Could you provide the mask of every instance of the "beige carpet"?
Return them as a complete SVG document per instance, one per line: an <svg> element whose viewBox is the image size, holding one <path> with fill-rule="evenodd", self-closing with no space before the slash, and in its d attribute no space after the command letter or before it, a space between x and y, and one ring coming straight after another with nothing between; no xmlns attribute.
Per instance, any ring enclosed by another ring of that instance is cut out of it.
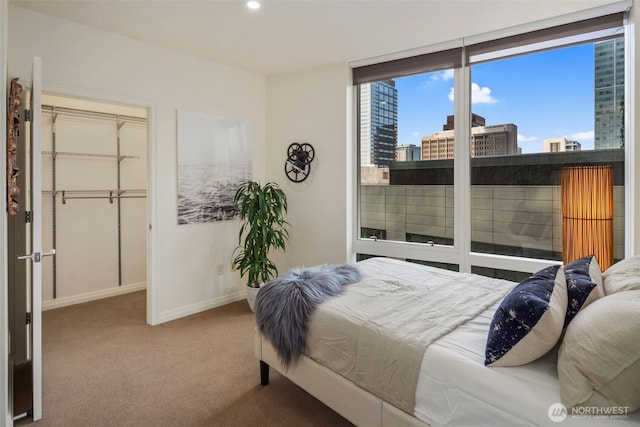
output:
<svg viewBox="0 0 640 427"><path fill-rule="evenodd" d="M126 295L45 312L43 316L43 419L35 424L23 419L15 425L75 426L351 426L347 421L272 369L270 386L261 387L259 376L259 365L253 354L254 317L245 300L185 318L152 327L145 323L145 292Z"/></svg>

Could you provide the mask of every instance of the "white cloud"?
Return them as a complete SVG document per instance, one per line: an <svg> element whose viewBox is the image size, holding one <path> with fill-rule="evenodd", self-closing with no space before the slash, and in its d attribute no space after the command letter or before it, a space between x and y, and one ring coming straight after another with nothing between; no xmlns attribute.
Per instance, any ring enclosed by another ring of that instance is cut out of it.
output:
<svg viewBox="0 0 640 427"><path fill-rule="evenodd" d="M418 137L422 136L422 133L417 131L413 131L411 135L414 137Z"/></svg>
<svg viewBox="0 0 640 427"><path fill-rule="evenodd" d="M447 70L440 72L431 74L431 80L440 81L445 81L452 80L454 76L454 72L453 69L449 69L451 70Z"/></svg>
<svg viewBox="0 0 640 427"><path fill-rule="evenodd" d="M476 104L480 103L487 104L491 104L497 102L491 95L491 89L484 87L481 88L478 84L472 82L472 104Z"/></svg>
<svg viewBox="0 0 640 427"><path fill-rule="evenodd" d="M540 138L534 136L530 137L520 134L517 135L517 140L519 143L522 142L529 142L536 141Z"/></svg>
<svg viewBox="0 0 640 427"><path fill-rule="evenodd" d="M491 89L487 87L481 87L476 83L472 83L472 104L492 104L497 102L497 100L491 96ZM453 102L454 96L454 88L452 87L449 93L448 99Z"/></svg>
<svg viewBox="0 0 640 427"><path fill-rule="evenodd" d="M453 74L453 70L446 70L441 72L430 73L428 78L426 78L419 83L419 87L423 89L431 89L435 83L440 82L444 82L452 80L454 76Z"/></svg>
<svg viewBox="0 0 640 427"><path fill-rule="evenodd" d="M581 132L575 133L569 136L567 136L567 139L572 140L574 140L579 142L585 140L593 140L594 138L594 131L587 131L585 132Z"/></svg>

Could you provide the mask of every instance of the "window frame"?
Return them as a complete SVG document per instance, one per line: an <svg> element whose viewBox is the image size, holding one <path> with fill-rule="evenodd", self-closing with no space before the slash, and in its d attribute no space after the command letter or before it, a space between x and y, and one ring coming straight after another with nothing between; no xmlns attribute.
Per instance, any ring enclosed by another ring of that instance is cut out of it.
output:
<svg viewBox="0 0 640 427"><path fill-rule="evenodd" d="M456 124L454 154L454 242L451 246L395 241L380 240L360 237L360 185L359 100L358 85L354 80L351 92L353 127L351 136L355 142L349 145L353 148L351 162L354 171L351 190L352 196L351 216L352 220L350 253L355 261L356 254L363 254L459 265L459 272L470 272L472 267L502 269L532 273L551 264L561 264L561 261L471 252L471 158L470 148L471 132L471 66L469 53L474 53L474 46L491 45L495 40L513 37L520 38L527 33L543 33L554 27L579 27L576 23L587 20L597 20L608 15L623 13L622 26L624 30L625 52L625 235L632 237L625 239L625 256L630 256L635 251L634 208L635 150L634 146L635 136L634 104L635 69L634 64L635 41L633 23L629 22L628 14L632 1L623 1L513 28L509 28L391 55L349 63L352 68L368 66L378 63L391 64L404 58L460 48L461 68L454 68L454 115ZM522 43L521 49L510 47L505 55L505 49L497 49L495 55L483 52L481 58L485 60L508 56L515 51L520 54L529 52L523 48L530 43ZM598 35L608 37L619 33L607 29L598 31ZM572 35L566 43L581 39L580 35ZM537 43L531 52L540 50L541 45ZM433 67L414 73L433 71ZM583 31L586 36L594 32ZM555 46L553 40L546 45ZM586 41L596 41L591 36Z"/></svg>

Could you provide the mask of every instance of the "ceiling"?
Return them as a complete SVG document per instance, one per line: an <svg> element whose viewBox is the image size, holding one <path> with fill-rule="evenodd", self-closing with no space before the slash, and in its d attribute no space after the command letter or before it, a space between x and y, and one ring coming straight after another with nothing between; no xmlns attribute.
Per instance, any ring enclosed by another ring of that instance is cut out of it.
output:
<svg viewBox="0 0 640 427"><path fill-rule="evenodd" d="M260 10L248 10L244 0L82 0L10 0L10 4L143 41L259 74L270 75L369 58L420 47L469 35L469 31L478 34L492 28L506 16L520 16L519 20L509 19L509 26L544 17L544 1L510 0L349 0L262 0ZM552 0L555 10L571 7L575 0Z"/></svg>

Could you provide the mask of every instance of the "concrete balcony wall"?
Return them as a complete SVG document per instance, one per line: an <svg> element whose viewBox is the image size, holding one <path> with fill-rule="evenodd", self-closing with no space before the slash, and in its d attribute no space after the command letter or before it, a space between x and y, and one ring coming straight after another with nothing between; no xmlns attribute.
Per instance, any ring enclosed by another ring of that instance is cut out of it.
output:
<svg viewBox="0 0 640 427"><path fill-rule="evenodd" d="M388 187L385 193L385 201L386 209L385 213L386 235L388 240L397 240L406 238L406 224L407 210L412 207L407 204L407 186L395 186L393 187Z"/></svg>
<svg viewBox="0 0 640 427"><path fill-rule="evenodd" d="M492 186L478 185L471 188L471 226L472 242L521 248L524 257L531 253L551 253L560 254L562 250L562 220L561 191L559 186ZM405 241L408 233L432 238L453 238L454 208L453 185L362 185L361 190L361 227L385 230L387 240ZM614 191L614 258L619 259L624 258L624 187L615 186Z"/></svg>
<svg viewBox="0 0 640 427"><path fill-rule="evenodd" d="M477 238L472 227L472 240L478 242L489 243L514 247L522 247L524 254L528 249L545 250L553 250L553 192L551 187L535 186L520 187L510 186L472 186L472 200L480 199L481 203L492 204L492 210L483 209L477 214L489 224L484 224L482 238ZM472 218L476 218L476 210L472 209Z"/></svg>
<svg viewBox="0 0 640 427"><path fill-rule="evenodd" d="M614 245L614 259L620 259L624 258L625 250L625 219L624 221L625 204L624 187L620 186L614 186L614 211L613 209L614 216L613 223Z"/></svg>

